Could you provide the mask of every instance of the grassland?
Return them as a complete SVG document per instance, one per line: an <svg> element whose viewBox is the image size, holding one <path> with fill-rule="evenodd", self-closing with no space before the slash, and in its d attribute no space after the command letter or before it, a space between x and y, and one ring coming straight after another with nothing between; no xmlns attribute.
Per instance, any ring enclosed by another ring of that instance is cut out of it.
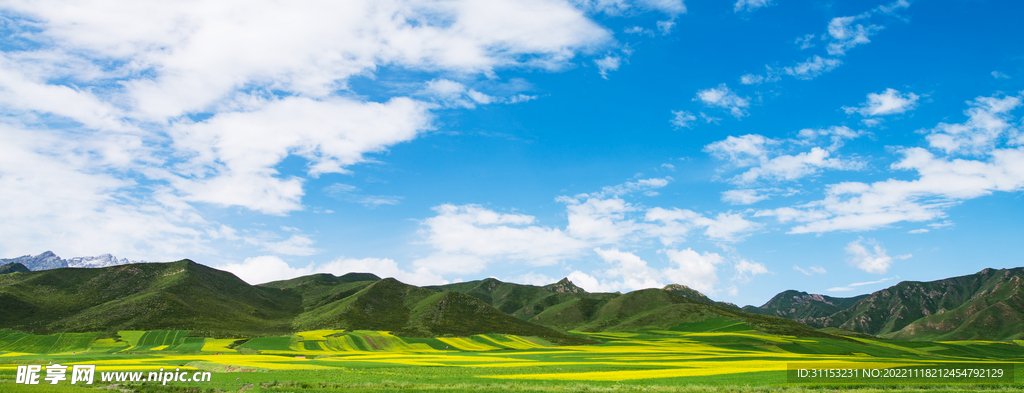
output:
<svg viewBox="0 0 1024 393"><path fill-rule="evenodd" d="M13 385L15 366L29 364L96 364L98 371L156 371L160 368L213 371L213 380L208 383L121 383L115 386L123 391L255 391L278 392L307 391L470 391L474 392L545 391L705 391L794 392L843 390L858 391L1024 391L1024 348L1013 342L967 341L939 342L904 342L859 338L840 340L820 337L804 338L758 333L745 324L725 319L681 324L668 330L580 333L601 344L578 346L557 346L540 338L493 334L462 337L417 338L397 337L387 332L328 330L306 331L287 336L247 339L189 337L189 331L121 331L116 338L101 338L98 333L37 335L0 330L0 391L49 391L50 386ZM932 365L965 362L1016 362L1016 383L996 385L844 385L812 386L787 384L785 371L789 363L832 364L841 363L853 368L882 368L900 365ZM89 390L59 384L56 391L80 392ZM113 383L97 383L92 386L106 388Z"/></svg>

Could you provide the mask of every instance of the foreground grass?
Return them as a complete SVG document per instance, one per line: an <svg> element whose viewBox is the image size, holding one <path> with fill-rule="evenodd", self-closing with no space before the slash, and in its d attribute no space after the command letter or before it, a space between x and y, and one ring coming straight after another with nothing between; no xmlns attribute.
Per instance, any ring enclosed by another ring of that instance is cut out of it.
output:
<svg viewBox="0 0 1024 393"><path fill-rule="evenodd" d="M1024 347L1007 342L949 342L905 343L875 340L839 340L768 335L749 331L710 331L701 326L701 331L657 331L588 334L602 345L552 347L512 335L424 341L406 341L382 332L363 332L351 337L339 331L311 331L277 339L255 340L228 352L228 340L189 343L186 336L171 332L130 334L133 341L123 345L130 350L40 354L0 352L0 392L96 392L96 388L125 392L379 392L383 391L426 392L888 392L900 391L921 392L1024 392ZM786 383L787 363L824 364L840 362L855 367L885 368L896 365L939 364L953 362L996 362L1017 364L1015 383L998 385L851 385L805 386ZM92 388L73 387L67 384L26 386L13 384L17 364L96 364L98 378ZM160 368L211 371L213 380L207 383L102 383L99 372L119 370L149 372ZM208 348L216 351L187 351L180 348Z"/></svg>

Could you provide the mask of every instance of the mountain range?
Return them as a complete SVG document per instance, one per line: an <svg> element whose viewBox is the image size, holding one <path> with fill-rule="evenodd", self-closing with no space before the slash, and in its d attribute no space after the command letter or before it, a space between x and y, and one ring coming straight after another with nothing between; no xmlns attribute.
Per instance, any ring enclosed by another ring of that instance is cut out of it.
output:
<svg viewBox="0 0 1024 393"><path fill-rule="evenodd" d="M270 335L317 329L384 330L408 337L460 336L489 333L536 336L564 344L588 342L567 332L633 331L646 329L671 330L713 318L734 320L745 329L775 334L810 337L873 336L902 340L1015 339L1024 338L1024 268L982 271L975 274L929 282L906 281L874 293L847 299L785 290L760 307L742 307L712 300L699 292L679 284L624 293L588 293L567 279L545 286L506 283L493 278L445 285L419 287L367 273L318 274L252 286L229 273L185 260L168 263L137 263L98 268L59 268L31 272L15 262L2 267L10 272L0 275L0 328L38 333L133 330L190 330L208 337Z"/></svg>
<svg viewBox="0 0 1024 393"><path fill-rule="evenodd" d="M130 261L124 258L118 259L110 254L104 254L97 256L76 257L68 259L63 259L56 255L51 251L47 251L38 255L26 255L14 258L0 259L0 265L4 265L14 263L19 263L30 270L35 271L45 270L69 267L94 268L121 265L132 263L142 263L146 261Z"/></svg>

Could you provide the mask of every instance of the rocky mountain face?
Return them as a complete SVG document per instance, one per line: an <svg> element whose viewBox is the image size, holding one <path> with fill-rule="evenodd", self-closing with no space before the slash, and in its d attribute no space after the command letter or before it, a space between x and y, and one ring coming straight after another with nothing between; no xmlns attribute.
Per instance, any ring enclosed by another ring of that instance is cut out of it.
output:
<svg viewBox="0 0 1024 393"><path fill-rule="evenodd" d="M787 290L776 295L765 304L759 307L745 306L742 311L752 313L776 316L790 319L815 326L817 319L827 317L848 308L869 295L864 295L848 298L840 298L792 290Z"/></svg>
<svg viewBox="0 0 1024 393"><path fill-rule="evenodd" d="M812 320L809 324L841 328L869 334L906 339L920 339L920 334L935 338L951 332L956 340L962 337L991 339L1016 338L1024 336L1024 327L1019 322L1024 318L1024 268L1008 269L985 269L975 274L928 282L905 281L886 289L872 293L849 308L829 316ZM1013 326L1004 326L1007 322L1018 322Z"/></svg>
<svg viewBox="0 0 1024 393"><path fill-rule="evenodd" d="M104 254L97 256L76 257L68 259L64 259L58 256L51 251L47 251L38 255L26 255L14 258L0 259L0 264L19 263L32 271L37 271L54 269L67 267L80 268L90 268L105 267L135 263L145 262L143 261L130 261L126 258L118 259L110 254Z"/></svg>
<svg viewBox="0 0 1024 393"><path fill-rule="evenodd" d="M871 294L848 298L836 298L792 290L782 292L761 307L745 306L742 311L786 318L817 328L838 328L860 333L901 340L1007 340L1024 338L1024 268L1008 269L986 269L974 274L927 282L906 281Z"/></svg>

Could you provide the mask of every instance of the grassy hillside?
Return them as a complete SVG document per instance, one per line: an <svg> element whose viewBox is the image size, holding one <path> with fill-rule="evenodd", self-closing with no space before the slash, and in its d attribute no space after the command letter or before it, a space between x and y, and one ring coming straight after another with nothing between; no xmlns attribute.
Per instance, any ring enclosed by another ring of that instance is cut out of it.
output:
<svg viewBox="0 0 1024 393"><path fill-rule="evenodd" d="M830 334L818 331L797 322L777 317L745 313L736 309L699 301L662 289L646 289L619 295L610 293L605 299L579 299L553 307L535 317L531 321L545 326L549 326L562 330L577 330L585 332L618 331L631 331L647 329L671 330L678 327L718 318L745 324L752 329L767 333L805 337L825 337L844 339Z"/></svg>
<svg viewBox="0 0 1024 393"><path fill-rule="evenodd" d="M274 288L296 293L302 300L302 311L306 312L314 310L334 302L340 301L358 292L373 283L380 280L378 276L368 273L349 273L339 277L329 274L316 274L292 279L261 284L259 286L265 288Z"/></svg>
<svg viewBox="0 0 1024 393"><path fill-rule="evenodd" d="M839 298L791 290L787 290L776 295L765 304L759 307L747 306L742 309L744 312L782 317L817 327L823 327L818 321L822 318L827 317L850 307L860 300L869 295L864 295L848 298Z"/></svg>
<svg viewBox="0 0 1024 393"><path fill-rule="evenodd" d="M23 272L29 272L30 270L22 264L17 262L8 263L0 266L0 274L5 274Z"/></svg>
<svg viewBox="0 0 1024 393"><path fill-rule="evenodd" d="M959 336L993 340L1009 339L1012 335L1018 337L1022 329L1005 326L1004 322L1019 321L1024 315L1019 287L1024 268L1009 269L985 269L975 274L928 282L902 282L894 286L871 294L847 309L826 317L814 319L813 323L828 327L837 327L874 335L897 337L903 339L923 339L929 337ZM897 333L913 324L912 328L901 333Z"/></svg>
<svg viewBox="0 0 1024 393"><path fill-rule="evenodd" d="M136 330L194 330L198 334L222 335L227 334L255 335L291 332L290 320L300 312L301 298L293 292L251 286L229 273L207 267L188 260L175 262L131 264L99 269L67 268L4 275L0 277L0 327L36 333Z"/></svg>
<svg viewBox="0 0 1024 393"><path fill-rule="evenodd" d="M577 286L567 279L545 286L537 286L502 282L493 278L482 280L428 287L432 289L462 293L479 299L503 312L524 320L528 320L547 309L556 305L577 299L599 297L604 295L590 294Z"/></svg>
<svg viewBox="0 0 1024 393"><path fill-rule="evenodd" d="M1024 277L1014 274L1009 270L1005 270L1002 275L989 280L996 284L981 291L984 293L974 295L971 300L952 310L926 316L913 322L897 332L891 334L891 338L902 340L1001 340L1024 339Z"/></svg>
<svg viewBox="0 0 1024 393"><path fill-rule="evenodd" d="M451 337L493 333L543 337L554 342L581 344L589 341L570 336L545 327L532 324L513 317L491 306L478 298L454 291L441 291L435 288L423 288L405 284L391 278L373 282L361 290L342 300L327 304L299 315L294 321L295 330L341 329L348 330L380 330L391 331L398 335L412 337Z"/></svg>
<svg viewBox="0 0 1024 393"><path fill-rule="evenodd" d="M698 291L681 284L669 284L662 289L691 299L710 304L714 304L722 307L734 309L739 309L739 307L734 304L726 302L717 302L712 300L705 295Z"/></svg>

